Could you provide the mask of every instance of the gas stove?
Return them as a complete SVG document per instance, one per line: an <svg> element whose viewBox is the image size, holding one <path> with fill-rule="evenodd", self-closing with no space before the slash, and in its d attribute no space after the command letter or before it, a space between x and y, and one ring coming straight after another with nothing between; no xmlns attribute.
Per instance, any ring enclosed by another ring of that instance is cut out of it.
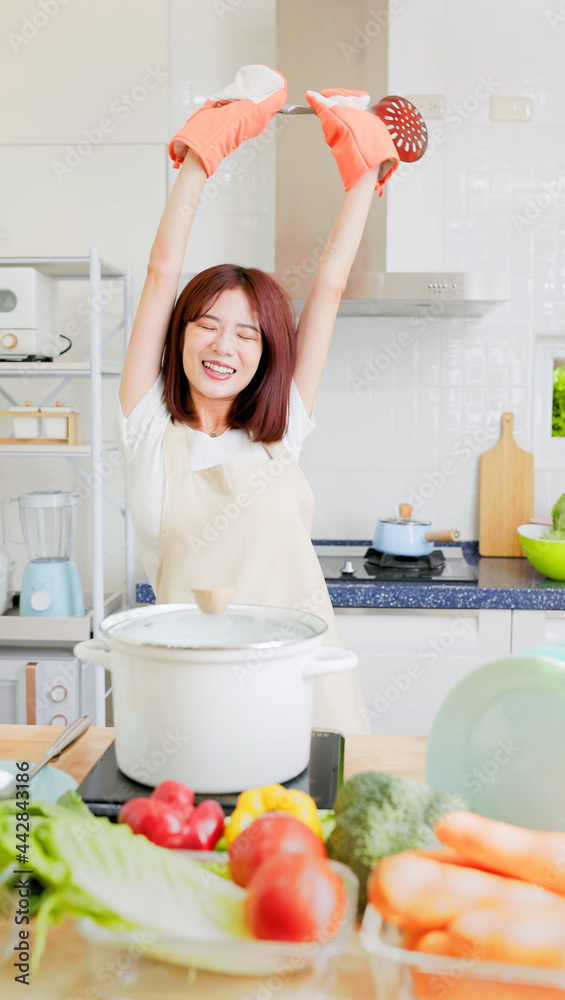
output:
<svg viewBox="0 0 565 1000"><path fill-rule="evenodd" d="M443 583L452 585L461 584L473 585L477 583L477 577L473 569L465 560L461 546L446 546L434 549L430 556L417 558L392 556L388 554L380 553L365 545L315 545L326 582L339 583L372 581Z"/></svg>

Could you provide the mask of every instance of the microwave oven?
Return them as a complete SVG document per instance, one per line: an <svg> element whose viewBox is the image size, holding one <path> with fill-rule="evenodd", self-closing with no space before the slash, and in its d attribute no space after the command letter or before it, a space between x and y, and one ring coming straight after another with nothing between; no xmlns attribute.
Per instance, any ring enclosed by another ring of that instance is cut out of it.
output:
<svg viewBox="0 0 565 1000"><path fill-rule="evenodd" d="M26 361L49 360L59 354L60 349L56 326L56 280L31 266L13 267L0 265L0 360Z"/></svg>

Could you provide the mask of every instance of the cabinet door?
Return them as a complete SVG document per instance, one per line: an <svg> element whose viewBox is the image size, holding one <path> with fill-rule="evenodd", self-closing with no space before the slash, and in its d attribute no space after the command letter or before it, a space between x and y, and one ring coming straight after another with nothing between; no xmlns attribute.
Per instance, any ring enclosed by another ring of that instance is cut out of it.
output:
<svg viewBox="0 0 565 1000"><path fill-rule="evenodd" d="M513 614L512 631L512 652L516 653L550 644L565 643L565 612L561 611L525 610L515 610Z"/></svg>
<svg viewBox="0 0 565 1000"><path fill-rule="evenodd" d="M21 658L15 659L0 657L0 724L23 724L27 722L26 705L26 661Z"/></svg>
<svg viewBox="0 0 565 1000"><path fill-rule="evenodd" d="M346 643L359 657L359 675L367 707L367 717L373 732L408 735L427 735L437 711L446 696L459 680L481 664L510 653L511 611L480 611L390 610L363 612L352 612L336 609L338 625Z"/></svg>

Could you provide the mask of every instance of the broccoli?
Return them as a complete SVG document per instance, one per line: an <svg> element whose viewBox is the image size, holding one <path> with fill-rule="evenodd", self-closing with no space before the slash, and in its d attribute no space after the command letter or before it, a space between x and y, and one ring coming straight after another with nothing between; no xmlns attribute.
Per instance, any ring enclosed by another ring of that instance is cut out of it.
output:
<svg viewBox="0 0 565 1000"><path fill-rule="evenodd" d="M565 494L562 494L553 506L552 513L553 528L542 535L541 538L548 540L565 540Z"/></svg>
<svg viewBox="0 0 565 1000"><path fill-rule="evenodd" d="M362 914L367 902L367 881L373 867L383 856L414 848L437 847L438 843L431 827L441 815L467 806L459 797L408 778L400 778L380 772L367 772L358 775L346 782L338 794L334 805L336 824L326 844L328 856L349 866L356 874L360 883L359 909Z"/></svg>

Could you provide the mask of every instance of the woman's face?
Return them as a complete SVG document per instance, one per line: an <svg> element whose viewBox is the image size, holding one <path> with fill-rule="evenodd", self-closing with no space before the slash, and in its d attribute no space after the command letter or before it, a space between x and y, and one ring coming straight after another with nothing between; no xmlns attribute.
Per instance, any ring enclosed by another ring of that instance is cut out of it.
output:
<svg viewBox="0 0 565 1000"><path fill-rule="evenodd" d="M263 349L262 336L258 322L242 289L225 289L196 321L188 323L185 330L182 357L184 370L192 390L211 398L232 400L249 384L257 370Z"/></svg>

